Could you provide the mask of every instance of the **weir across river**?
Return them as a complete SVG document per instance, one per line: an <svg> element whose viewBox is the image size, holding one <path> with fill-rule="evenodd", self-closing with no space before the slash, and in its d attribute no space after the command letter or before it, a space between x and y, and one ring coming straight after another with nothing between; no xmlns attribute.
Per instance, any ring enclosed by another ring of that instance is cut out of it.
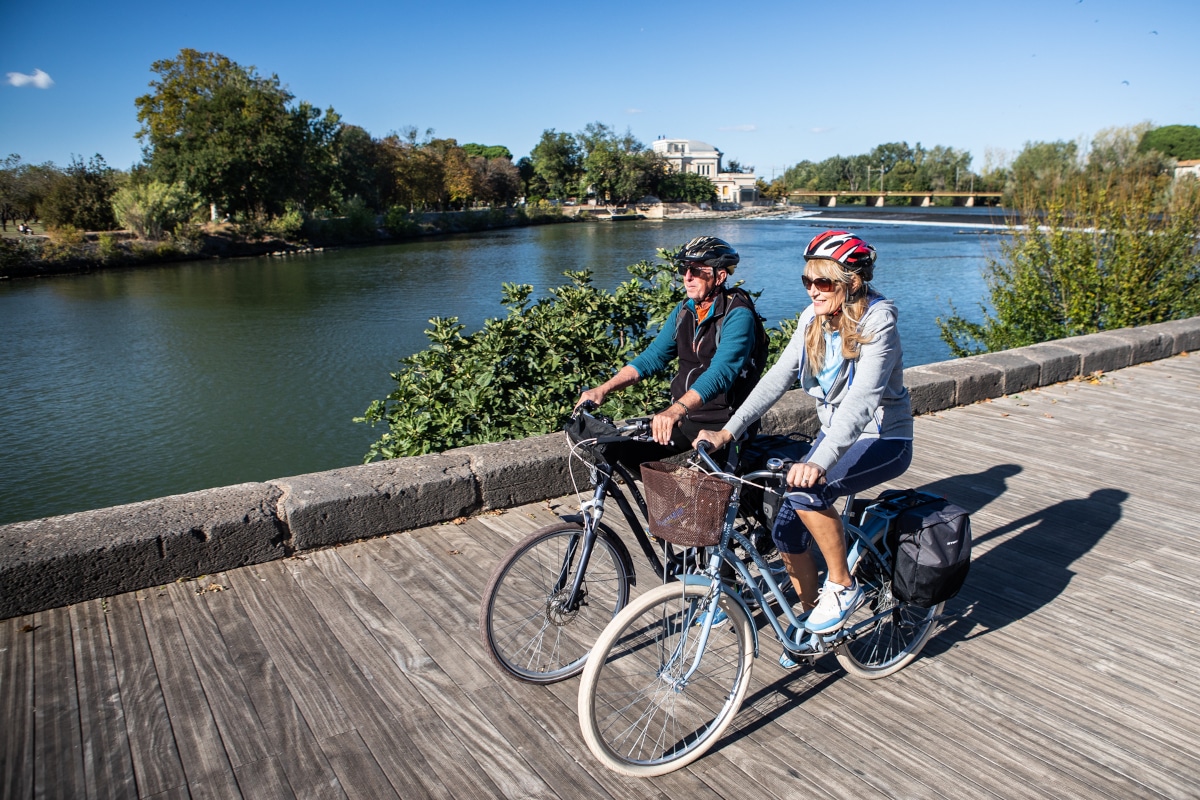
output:
<svg viewBox="0 0 1200 800"><path fill-rule="evenodd" d="M541 688L515 682L492 669L476 631L479 596L491 568L519 537L575 508L573 495L0 621L0 796L133 797L537 797L541 798L792 797L800 780L838 797L1184 797L1200 795L1200 698L1193 685L1200 654L1200 555L1196 505L1200 356L1183 354L917 417L915 462L899 483L943 493L972 512L976 543L971 574L935 636L914 664L882 682L855 681L828 662L790 672L777 667L778 645L764 632L749 695L733 726L714 750L683 771L647 781L622 778L594 763L581 739L575 712L577 680ZM655 577L642 572L636 591L655 586Z"/></svg>

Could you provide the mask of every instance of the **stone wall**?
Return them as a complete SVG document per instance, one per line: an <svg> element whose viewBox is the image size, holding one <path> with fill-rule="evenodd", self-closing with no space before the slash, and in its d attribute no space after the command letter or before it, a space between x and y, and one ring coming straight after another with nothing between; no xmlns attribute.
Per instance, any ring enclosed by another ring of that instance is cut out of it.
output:
<svg viewBox="0 0 1200 800"><path fill-rule="evenodd" d="M527 439L461 448L441 453L178 495L132 504L0 526L0 619L284 557L293 553L430 525L477 513L570 494L574 489L562 433ZM909 368L905 373L915 413L927 413L1162 358L1200 349L1200 316L1192 319L1071 338L998 353ZM815 432L817 423L812 399L795 390L784 397L763 419L764 433ZM580 469L574 478L583 486L587 479Z"/></svg>

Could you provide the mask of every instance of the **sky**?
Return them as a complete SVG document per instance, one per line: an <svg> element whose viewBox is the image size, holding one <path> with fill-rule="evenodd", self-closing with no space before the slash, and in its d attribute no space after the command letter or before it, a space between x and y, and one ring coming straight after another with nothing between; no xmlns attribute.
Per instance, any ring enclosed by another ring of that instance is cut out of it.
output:
<svg viewBox="0 0 1200 800"><path fill-rule="evenodd" d="M847 0L843 2L664 0L655 3L497 2L360 2L316 3L309 0L207 4L130 0L112 4L71 0L26 4L0 0L6 33L0 48L0 155L17 154L27 163L68 164L73 156L101 155L111 167L126 169L142 160L134 99L148 92L154 61L176 57L182 48L218 53L280 80L296 98L336 112L378 138L411 126L460 142L507 146L517 158L528 154L546 129L576 133L597 120L648 144L660 137L704 140L768 180L799 161L865 153L880 143L901 141L969 150L977 172L991 159L1013 158L1028 141L1090 141L1101 129L1142 123L1200 125L1200 3L1195 0L1012 0L1004 3Z"/></svg>

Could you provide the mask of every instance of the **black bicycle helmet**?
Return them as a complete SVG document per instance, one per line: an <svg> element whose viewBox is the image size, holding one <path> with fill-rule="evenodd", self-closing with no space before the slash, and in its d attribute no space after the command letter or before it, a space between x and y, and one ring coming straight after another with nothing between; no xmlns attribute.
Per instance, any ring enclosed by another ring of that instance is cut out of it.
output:
<svg viewBox="0 0 1200 800"><path fill-rule="evenodd" d="M848 232L831 230L819 234L810 241L804 253L805 260L818 259L827 259L835 261L848 271L859 274L864 282L869 282L873 276L873 268L876 258L876 250L862 239Z"/></svg>
<svg viewBox="0 0 1200 800"><path fill-rule="evenodd" d="M682 263L697 263L717 269L723 269L732 274L740 259L735 249L725 241L711 236L702 236L693 239L684 246L677 257L678 261Z"/></svg>

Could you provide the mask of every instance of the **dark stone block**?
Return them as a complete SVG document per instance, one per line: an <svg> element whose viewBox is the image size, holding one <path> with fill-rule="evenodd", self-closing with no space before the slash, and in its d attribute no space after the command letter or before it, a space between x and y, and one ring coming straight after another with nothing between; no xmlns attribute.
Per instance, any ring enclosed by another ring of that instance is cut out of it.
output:
<svg viewBox="0 0 1200 800"><path fill-rule="evenodd" d="M1057 340L1056 344L1078 352L1081 358L1080 374L1089 375L1097 371L1106 372L1117 370L1131 365L1133 348L1130 342L1110 333L1102 332Z"/></svg>
<svg viewBox="0 0 1200 800"><path fill-rule="evenodd" d="M1081 374L1082 359L1079 351L1053 342L1037 344L1008 351L1018 353L1038 364L1040 369L1039 386L1046 386L1073 379Z"/></svg>
<svg viewBox="0 0 1200 800"><path fill-rule="evenodd" d="M299 551L367 538L450 520L482 510L478 487L466 456L445 453L399 459L270 481L282 490L280 513L291 533L293 546Z"/></svg>
<svg viewBox="0 0 1200 800"><path fill-rule="evenodd" d="M922 414L934 412L953 407L956 403L956 382L953 377L932 369L933 364L905 369L904 382L909 391L913 414Z"/></svg>
<svg viewBox="0 0 1200 800"><path fill-rule="evenodd" d="M1041 373L1041 365L1026 355L1021 348L972 357L982 364L999 369L1003 374L1001 385L1001 394L1011 394L1031 389L1040 385Z"/></svg>
<svg viewBox="0 0 1200 800"><path fill-rule="evenodd" d="M1004 371L980 360L980 356L971 357L925 365L922 369L953 378L955 385L955 405L966 405L985 399L998 397L1003 394Z"/></svg>
<svg viewBox="0 0 1200 800"><path fill-rule="evenodd" d="M223 570L284 557L288 552L283 529L274 512L279 492L269 485L250 483L161 498L144 502L0 526L0 618L140 589Z"/></svg>

